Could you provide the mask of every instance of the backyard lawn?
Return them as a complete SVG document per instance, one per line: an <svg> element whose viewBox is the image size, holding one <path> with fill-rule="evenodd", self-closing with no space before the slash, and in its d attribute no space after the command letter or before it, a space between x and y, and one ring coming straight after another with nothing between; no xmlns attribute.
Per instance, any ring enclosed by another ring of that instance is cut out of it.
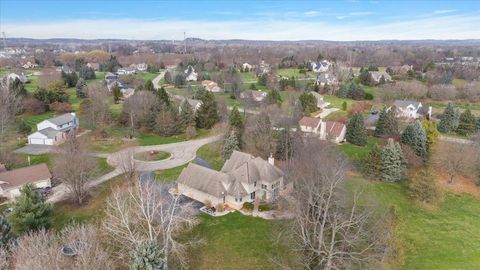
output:
<svg viewBox="0 0 480 270"><path fill-rule="evenodd" d="M339 145L340 148L352 161L361 163L366 157L375 144L381 144L382 140L381 138L374 137L369 135L367 145L363 147L354 145L347 142L343 143L344 144Z"/></svg>
<svg viewBox="0 0 480 270"><path fill-rule="evenodd" d="M223 145L223 141L220 141L208 144L207 144L199 148L196 155L200 158L207 161L212 167L212 169L219 171L223 165L224 162L221 153Z"/></svg>
<svg viewBox="0 0 480 270"><path fill-rule="evenodd" d="M34 115L23 115L19 117L26 121L26 123L32 127L32 132L35 131L36 131L36 125L44 120L51 118L55 116L55 112L50 111L42 114Z"/></svg>
<svg viewBox="0 0 480 270"><path fill-rule="evenodd" d="M183 169L184 168L188 165L186 164L181 166L180 166L169 169L158 171L155 172L155 177L156 181L158 181L162 183L171 183L177 180L178 177Z"/></svg>
<svg viewBox="0 0 480 270"><path fill-rule="evenodd" d="M190 264L192 269L207 269L211 270L220 269L279 269L272 261L273 258L278 258L282 260L292 260L293 256L284 246L274 243L274 228L278 226L281 222L261 219L243 215L237 211L221 217L213 217L203 214L200 217L201 221L188 236L201 238L206 242L206 246L200 246L193 251Z"/></svg>

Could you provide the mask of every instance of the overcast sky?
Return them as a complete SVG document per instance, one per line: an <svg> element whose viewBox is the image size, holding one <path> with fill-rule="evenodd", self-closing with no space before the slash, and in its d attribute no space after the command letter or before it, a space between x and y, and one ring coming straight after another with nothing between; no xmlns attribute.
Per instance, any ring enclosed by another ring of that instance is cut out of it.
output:
<svg viewBox="0 0 480 270"><path fill-rule="evenodd" d="M341 41L362 40L407 39L411 40L428 39L480 39L480 1L407 1L356 0L322 1L143 1L94 1L90 0L78 1L44 1L0 0L0 31L5 32L7 37L53 38L83 38L87 39L108 38L131 39L183 39L183 32L187 31L187 36L208 39L294 40L337 40Z"/></svg>

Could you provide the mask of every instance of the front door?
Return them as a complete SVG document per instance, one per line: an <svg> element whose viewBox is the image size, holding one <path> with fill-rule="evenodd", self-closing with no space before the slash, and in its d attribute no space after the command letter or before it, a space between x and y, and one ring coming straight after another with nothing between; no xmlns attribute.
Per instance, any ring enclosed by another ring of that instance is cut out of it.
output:
<svg viewBox="0 0 480 270"><path fill-rule="evenodd" d="M255 192L252 192L251 195L251 200L254 200L255 198Z"/></svg>

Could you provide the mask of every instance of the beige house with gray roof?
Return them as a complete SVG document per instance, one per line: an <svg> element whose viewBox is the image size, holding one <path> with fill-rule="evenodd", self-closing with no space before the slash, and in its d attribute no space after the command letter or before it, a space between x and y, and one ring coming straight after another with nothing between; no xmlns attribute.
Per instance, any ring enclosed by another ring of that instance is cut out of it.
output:
<svg viewBox="0 0 480 270"><path fill-rule="evenodd" d="M183 195L203 203L209 202L213 206L220 204L227 206L234 209L241 209L244 202L252 202L257 198L267 201L274 199L283 191L291 186L286 184L283 177L283 172L275 166L273 156L266 161L259 157L255 157L249 154L237 151L234 151L229 159L225 163L220 172L215 170L191 163L183 170L178 179L178 192Z"/></svg>

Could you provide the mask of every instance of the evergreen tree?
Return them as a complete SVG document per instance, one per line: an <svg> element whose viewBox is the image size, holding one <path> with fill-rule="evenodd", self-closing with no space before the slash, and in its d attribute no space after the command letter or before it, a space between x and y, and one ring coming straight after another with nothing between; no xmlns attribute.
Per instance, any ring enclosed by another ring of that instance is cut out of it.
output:
<svg viewBox="0 0 480 270"><path fill-rule="evenodd" d="M370 86L374 84L373 78L372 77L370 73L367 69L365 69L361 71L359 77L359 81L361 84Z"/></svg>
<svg viewBox="0 0 480 270"><path fill-rule="evenodd" d="M130 267L131 270L159 270L166 269L166 267L162 254L161 250L154 241L147 240L140 243L132 253L132 263Z"/></svg>
<svg viewBox="0 0 480 270"><path fill-rule="evenodd" d="M83 78L79 78L75 87L76 87L76 96L80 98L85 98L87 97L86 88L87 85L84 79Z"/></svg>
<svg viewBox="0 0 480 270"><path fill-rule="evenodd" d="M123 96L121 91L119 87L117 86L119 85L115 85L112 87L112 91L115 105L116 104L118 104L121 97Z"/></svg>
<svg viewBox="0 0 480 270"><path fill-rule="evenodd" d="M347 125L346 138L346 140L352 144L360 146L364 146L367 144L368 134L367 130L364 124L364 120L362 114L359 113L355 113L352 117Z"/></svg>
<svg viewBox="0 0 480 270"><path fill-rule="evenodd" d="M164 75L164 79L167 84L171 84L175 81L173 81L173 77L170 71L168 70L167 70Z"/></svg>
<svg viewBox="0 0 480 270"><path fill-rule="evenodd" d="M342 110L345 111L347 110L347 103L345 100L342 104Z"/></svg>
<svg viewBox="0 0 480 270"><path fill-rule="evenodd" d="M264 86L266 86L268 78L268 74L264 73L262 73L258 78L258 84Z"/></svg>
<svg viewBox="0 0 480 270"><path fill-rule="evenodd" d="M79 78L83 78L85 80L89 80L96 79L96 75L94 70L86 65L82 65L79 71Z"/></svg>
<svg viewBox="0 0 480 270"><path fill-rule="evenodd" d="M470 109L467 109L460 115L459 120L459 124L456 131L458 134L467 136L473 134L476 130L476 121L475 116L471 113Z"/></svg>
<svg viewBox="0 0 480 270"><path fill-rule="evenodd" d="M7 86L9 86L9 90L13 92L18 97L27 95L27 91L22 82L17 78L16 78Z"/></svg>
<svg viewBox="0 0 480 270"><path fill-rule="evenodd" d="M441 117L441 120L438 126L439 131L443 133L447 133L455 131L456 127L455 123L456 113L452 103L449 103L445 109Z"/></svg>
<svg viewBox="0 0 480 270"><path fill-rule="evenodd" d="M155 89L154 85L152 81L153 80L147 80L145 83L144 89L148 91L152 91L152 93Z"/></svg>
<svg viewBox="0 0 480 270"><path fill-rule="evenodd" d="M302 111L307 114L309 114L318 110L316 98L310 93L302 93L299 98L299 101L302 108Z"/></svg>
<svg viewBox="0 0 480 270"><path fill-rule="evenodd" d="M0 249L5 248L7 247L10 242L14 239L14 237L11 225L10 224L4 216L0 215Z"/></svg>
<svg viewBox="0 0 480 270"><path fill-rule="evenodd" d="M348 86L346 84L342 84L340 87L339 91L337 91L337 96L340 98L347 98L347 95L349 91Z"/></svg>
<svg viewBox="0 0 480 270"><path fill-rule="evenodd" d="M229 124L231 129L240 137L243 132L243 127L244 125L242 117L237 107L235 105L229 115Z"/></svg>
<svg viewBox="0 0 480 270"><path fill-rule="evenodd" d="M476 131L479 132L480 132L480 117L478 117L476 121Z"/></svg>
<svg viewBox="0 0 480 270"><path fill-rule="evenodd" d="M186 80L184 79L186 79L184 75L180 73L178 73L175 77L175 82L174 80L175 87L180 87L186 84Z"/></svg>
<svg viewBox="0 0 480 270"><path fill-rule="evenodd" d="M398 120L396 116L396 108L394 105L391 109L386 112L385 117L383 124L383 135L387 137L394 137L398 135L398 129L399 131L398 124Z"/></svg>
<svg viewBox="0 0 480 270"><path fill-rule="evenodd" d="M404 174L403 154L400 145L396 143L390 138L387 143L383 148L381 154L381 168L380 179L386 182L393 182L398 181L402 179Z"/></svg>
<svg viewBox="0 0 480 270"><path fill-rule="evenodd" d="M9 219L11 222L15 231L19 233L22 233L34 230L35 231L44 228L48 229L51 225L51 217L53 209L51 205L46 203L41 195L34 190L34 185L28 184L20 189L20 193L13 205L13 211L11 214Z"/></svg>
<svg viewBox="0 0 480 270"><path fill-rule="evenodd" d="M439 196L440 191L436 183L435 178L431 171L428 167L423 169L414 176L409 182L410 193L412 197L421 202L430 203L434 202Z"/></svg>
<svg viewBox="0 0 480 270"><path fill-rule="evenodd" d="M386 108L384 108L380 111L379 115L374 132L374 136L379 137L383 136L384 134L384 130L385 120L387 112Z"/></svg>
<svg viewBox="0 0 480 270"><path fill-rule="evenodd" d="M280 106L282 102L281 96L278 90L274 89L271 89L267 95L267 97L266 99L268 104L278 104L276 105Z"/></svg>
<svg viewBox="0 0 480 270"><path fill-rule="evenodd" d="M369 178L374 179L380 179L382 168L382 151L378 144L375 144L371 151L369 153L365 161L364 168L364 172Z"/></svg>
<svg viewBox="0 0 480 270"><path fill-rule="evenodd" d="M202 99L202 104L198 110L196 117L196 124L198 128L204 128L208 129L212 128L214 124L218 122L219 118L218 112L217 103L214 96L212 92L206 92Z"/></svg>
<svg viewBox="0 0 480 270"><path fill-rule="evenodd" d="M171 105L170 97L164 87L162 87L156 91L155 92L156 95L159 99L164 105L169 106Z"/></svg>
<svg viewBox="0 0 480 270"><path fill-rule="evenodd" d="M195 125L195 113L192 107L185 97L183 102L181 103L180 112L179 119L180 117L180 125L182 129L186 129L187 127Z"/></svg>
<svg viewBox="0 0 480 270"><path fill-rule="evenodd" d="M427 138L425 130L422 127L418 119L414 124L408 125L404 131L401 136L401 141L402 143L410 146L417 156L421 157L425 160L427 157Z"/></svg>
<svg viewBox="0 0 480 270"><path fill-rule="evenodd" d="M229 137L225 140L224 145L222 151L222 156L224 161L228 160L233 152L235 150L239 150L239 144L240 144L238 139L234 132L232 132Z"/></svg>
<svg viewBox="0 0 480 270"><path fill-rule="evenodd" d="M429 152L433 143L437 142L440 135L436 122L425 119L425 120L422 121L422 126L425 131L427 138L427 151Z"/></svg>
<svg viewBox="0 0 480 270"><path fill-rule="evenodd" d="M21 119L17 122L17 132L21 134L26 135L30 134L32 130L31 126L27 124L25 120Z"/></svg>
<svg viewBox="0 0 480 270"><path fill-rule="evenodd" d="M365 99L365 96L366 94L362 87L352 82L352 84L351 82L348 88L347 97L348 98L350 98L356 100L361 100Z"/></svg>

